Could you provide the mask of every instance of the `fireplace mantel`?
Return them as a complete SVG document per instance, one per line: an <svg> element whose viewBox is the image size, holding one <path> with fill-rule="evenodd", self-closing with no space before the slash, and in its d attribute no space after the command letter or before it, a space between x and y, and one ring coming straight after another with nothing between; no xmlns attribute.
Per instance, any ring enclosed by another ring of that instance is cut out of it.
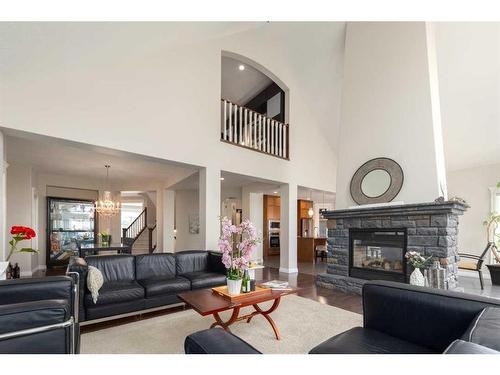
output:
<svg viewBox="0 0 500 375"><path fill-rule="evenodd" d="M351 276L349 271L350 261L349 253L350 233L353 229L389 229L404 229L406 233L406 249L416 251L439 260L441 264L447 271L447 283L452 290L458 285L458 270L457 263L459 259L457 241L459 216L469 207L467 205L456 201L448 201L441 203L425 203L362 207L329 211L322 213L328 221L328 233L327 246L331 263L328 264L326 273L317 275L317 284L326 287L333 287L350 292L361 293L362 286L366 280Z"/></svg>
<svg viewBox="0 0 500 375"><path fill-rule="evenodd" d="M442 203L424 203L412 204L392 205L373 207L366 207L360 206L355 208L327 211L323 212L323 217L327 219L336 219L362 217L369 217L401 215L433 215L446 214L450 213L460 215L469 207L462 203L454 201L449 201Z"/></svg>

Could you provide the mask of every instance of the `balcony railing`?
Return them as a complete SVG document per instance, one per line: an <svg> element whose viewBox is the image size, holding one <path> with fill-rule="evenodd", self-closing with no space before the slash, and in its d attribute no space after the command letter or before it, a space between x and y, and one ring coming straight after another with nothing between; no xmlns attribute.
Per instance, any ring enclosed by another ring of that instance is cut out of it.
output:
<svg viewBox="0 0 500 375"><path fill-rule="evenodd" d="M267 117L259 113L233 103L227 100L221 99L222 124L221 127L221 141L284 159L289 160L289 125L280 122Z"/></svg>

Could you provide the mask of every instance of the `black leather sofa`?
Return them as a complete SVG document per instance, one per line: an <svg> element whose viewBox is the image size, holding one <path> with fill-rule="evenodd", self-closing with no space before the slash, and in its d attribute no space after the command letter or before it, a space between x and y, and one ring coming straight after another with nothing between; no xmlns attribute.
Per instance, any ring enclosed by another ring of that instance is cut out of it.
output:
<svg viewBox="0 0 500 375"><path fill-rule="evenodd" d="M498 353L500 347L500 300L462 293L438 290L391 282L373 281L365 284L363 288L363 327L353 328L329 339L310 350L310 354L384 354L475 353ZM212 329L194 333L185 339L185 353L230 354L239 354L258 353L258 351L240 339L220 329Z"/></svg>
<svg viewBox="0 0 500 375"><path fill-rule="evenodd" d="M0 353L7 354L67 354L79 352L79 328L75 314L77 300L75 283L71 277L63 276L0 281Z"/></svg>
<svg viewBox="0 0 500 375"><path fill-rule="evenodd" d="M98 255L72 259L68 267L68 272L77 272L80 276L80 306L79 317L80 321L86 321L139 311L152 308L182 302L177 298L177 294L194 289L206 288L226 284L226 272L220 253L201 250L191 250L174 253L164 253L141 255ZM87 287L87 278L88 266L94 266L103 273L104 283L99 292L98 303L94 303Z"/></svg>

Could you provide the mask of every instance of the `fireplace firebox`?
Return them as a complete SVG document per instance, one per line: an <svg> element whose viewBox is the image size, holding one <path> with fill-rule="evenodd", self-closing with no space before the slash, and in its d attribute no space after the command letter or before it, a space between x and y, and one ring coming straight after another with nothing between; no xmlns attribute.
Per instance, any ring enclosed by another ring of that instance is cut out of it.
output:
<svg viewBox="0 0 500 375"><path fill-rule="evenodd" d="M405 257L407 241L407 236L406 229L355 229L351 228L349 231L349 276L369 280L388 280L402 282L407 282L406 263Z"/></svg>

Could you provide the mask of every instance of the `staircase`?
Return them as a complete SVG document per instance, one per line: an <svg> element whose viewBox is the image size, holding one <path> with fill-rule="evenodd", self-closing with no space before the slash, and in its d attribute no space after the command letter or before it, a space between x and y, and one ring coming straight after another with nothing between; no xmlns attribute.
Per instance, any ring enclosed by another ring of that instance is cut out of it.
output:
<svg viewBox="0 0 500 375"><path fill-rule="evenodd" d="M157 246L155 242L153 245L153 232L156 228L156 223L152 226L148 227L147 218L147 207L142 211L138 216L127 228L122 228L122 243L131 246L132 250L132 254L146 254L153 253Z"/></svg>

